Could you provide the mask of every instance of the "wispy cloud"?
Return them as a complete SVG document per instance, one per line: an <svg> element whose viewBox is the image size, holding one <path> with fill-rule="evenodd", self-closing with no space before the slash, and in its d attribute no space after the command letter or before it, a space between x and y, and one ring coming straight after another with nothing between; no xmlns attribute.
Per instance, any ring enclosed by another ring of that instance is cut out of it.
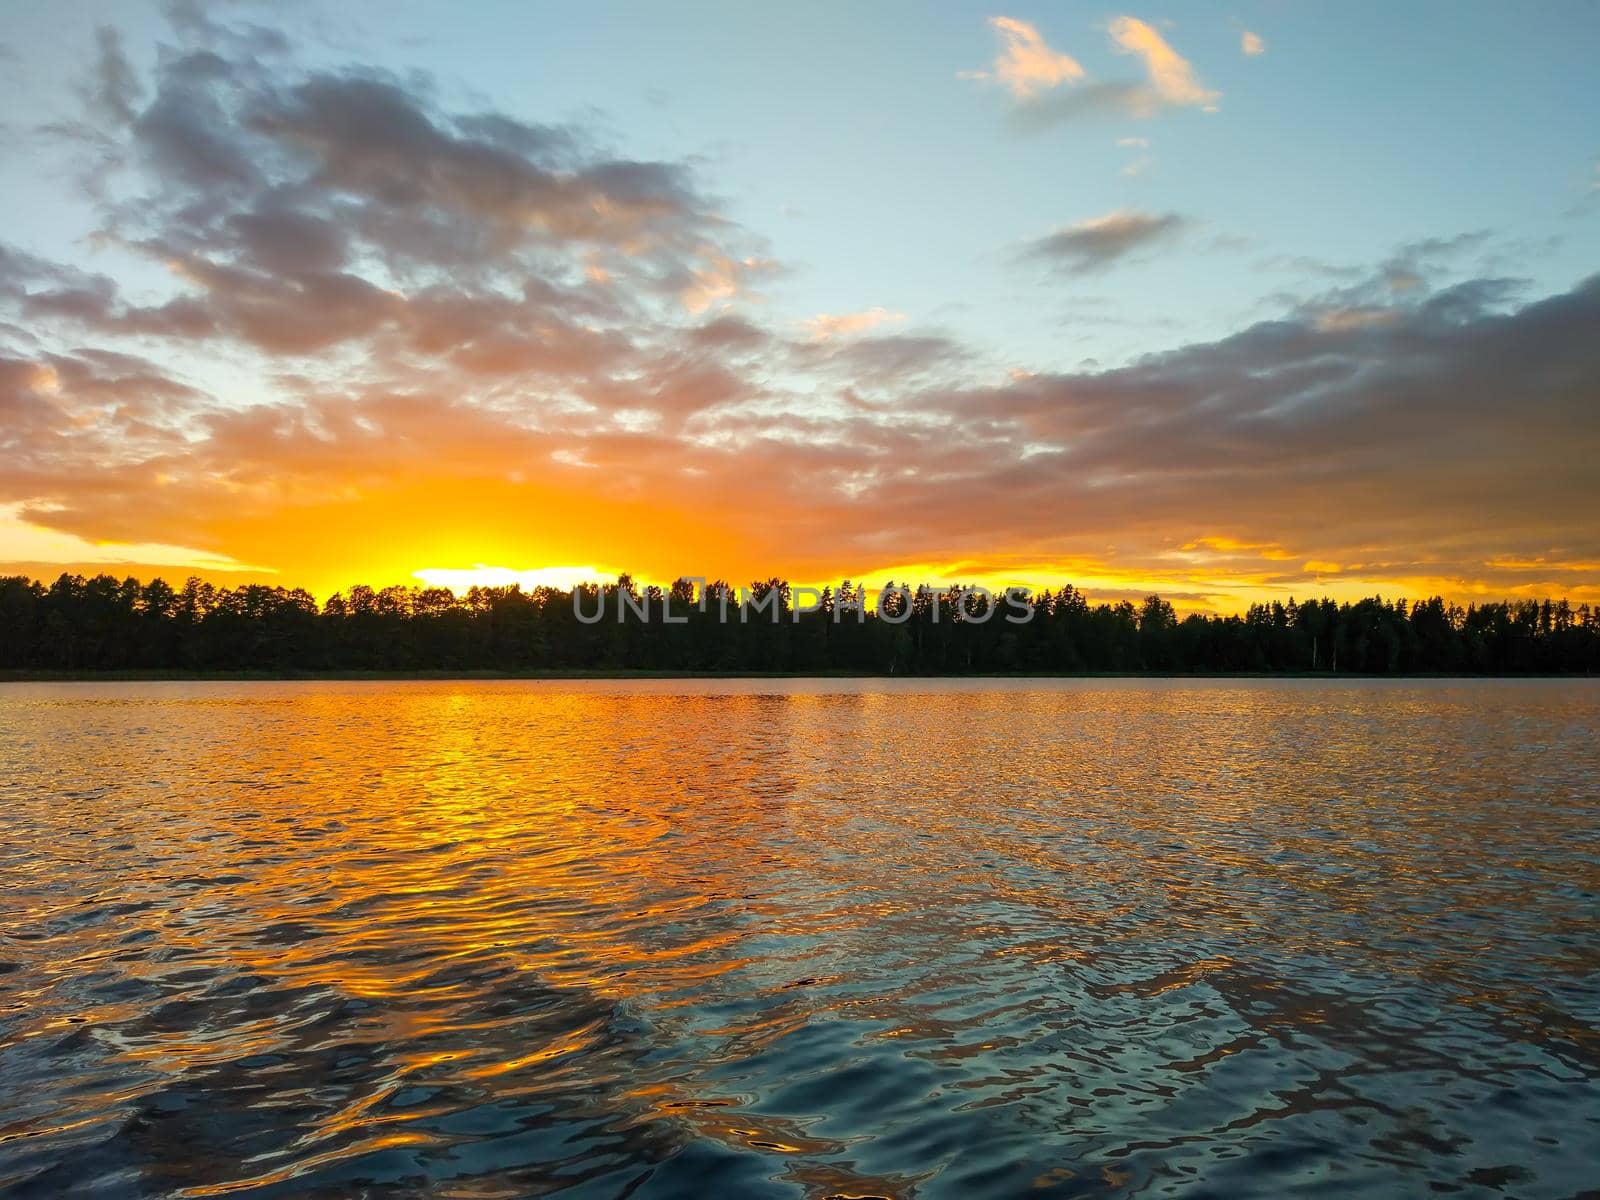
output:
<svg viewBox="0 0 1600 1200"><path fill-rule="evenodd" d="M1107 30L1119 52L1136 55L1143 60L1154 99L1165 106L1214 108L1222 93L1202 87L1192 65L1172 48L1152 26L1136 18L1122 15L1111 22Z"/></svg>
<svg viewBox="0 0 1600 1200"><path fill-rule="evenodd" d="M1241 49L1244 55L1251 57L1262 56L1266 51L1266 43L1259 35L1247 30L1242 32L1241 39Z"/></svg>
<svg viewBox="0 0 1600 1200"><path fill-rule="evenodd" d="M998 16L990 18L990 25L997 30L1002 43L1000 52L989 69L962 72L960 77L994 82L1005 87L1019 100L1029 100L1064 83L1076 83L1085 76L1084 68L1074 58L1051 47L1033 24L1010 17Z"/></svg>
<svg viewBox="0 0 1600 1200"><path fill-rule="evenodd" d="M1122 114L1142 118L1153 117L1165 109L1195 107L1215 112L1222 93L1203 85L1193 65L1181 55L1149 24L1131 16L1118 16L1106 28L1115 53L1136 56L1144 67L1145 79L1090 80L1081 69L1064 81L1085 86L1061 90L1033 88L1012 91L1017 100L1011 119L1023 130L1038 130L1064 121L1095 115ZM977 77L994 78L995 73L979 72Z"/></svg>
<svg viewBox="0 0 1600 1200"><path fill-rule="evenodd" d="M710 309L725 307L743 291L744 280L749 276L773 272L777 265L769 260L752 257L734 259L708 248L705 252L705 262L692 270L692 277L680 292L679 298L686 311L699 315Z"/></svg>
<svg viewBox="0 0 1600 1200"><path fill-rule="evenodd" d="M1019 256L1024 259L1047 262L1059 270L1077 275L1102 270L1135 251L1175 236L1190 222L1176 212L1158 215L1127 209L1120 209L1071 225L1028 244Z"/></svg>
<svg viewBox="0 0 1600 1200"><path fill-rule="evenodd" d="M1141 137L1125 137L1117 139L1117 146L1140 152L1120 169L1119 174L1128 178L1138 177L1146 172L1154 165L1155 159L1148 151L1151 145L1150 139Z"/></svg>
<svg viewBox="0 0 1600 1200"><path fill-rule="evenodd" d="M819 314L802 322L814 341L823 341L864 332L882 324L905 321L905 314L890 311L882 307L875 307L858 312L841 314Z"/></svg>

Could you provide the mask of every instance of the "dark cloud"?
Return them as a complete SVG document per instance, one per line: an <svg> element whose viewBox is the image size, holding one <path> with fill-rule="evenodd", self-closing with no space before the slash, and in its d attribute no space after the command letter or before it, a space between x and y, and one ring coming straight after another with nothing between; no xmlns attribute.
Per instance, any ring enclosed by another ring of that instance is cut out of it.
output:
<svg viewBox="0 0 1600 1200"><path fill-rule="evenodd" d="M53 130L96 150L86 181L104 219L99 239L161 263L178 282L178 293L154 303L127 299L110 279L57 279L51 289L29 285L28 312L78 324L87 333L229 339L267 356L363 347L371 354L418 353L486 375L621 364L629 341L670 335L681 319L680 294L709 286L710 301L736 294L751 254L742 233L719 217L683 164L639 161L606 153L584 129L530 124L499 113L451 113L438 104L427 81L361 70L297 73L291 60L264 69L252 52L260 38L193 5L176 4L171 13L182 46L163 49L149 90L140 83L112 31L103 31L82 120ZM0 264L0 274L15 275L20 263Z"/></svg>
<svg viewBox="0 0 1600 1200"><path fill-rule="evenodd" d="M215 20L214 16L235 17L235 11L244 7L240 0L168 0L163 8L173 34L185 45L219 49L242 58L288 55L292 50L292 43L283 32L238 19Z"/></svg>
<svg viewBox="0 0 1600 1200"><path fill-rule="evenodd" d="M1018 256L1021 260L1045 263L1060 271L1077 274L1100 271L1134 252L1172 239L1191 224L1188 219L1174 213L1158 215L1132 210L1118 210L1063 229L1027 244Z"/></svg>
<svg viewBox="0 0 1600 1200"><path fill-rule="evenodd" d="M572 133L477 116L458 124L393 79L353 74L313 76L295 87L260 98L251 107L247 127L289 158L300 185L377 210L390 220L369 222L367 232L404 230L403 218L423 226L450 222L458 234L487 236L481 251L510 250L530 241L591 242L613 246L639 237L678 241L706 222L709 215L681 165L580 157ZM425 237L410 246L398 239L385 247L396 254L416 253L439 243ZM468 239L460 236L445 244L458 254Z"/></svg>
<svg viewBox="0 0 1600 1200"><path fill-rule="evenodd" d="M96 30L97 58L85 96L87 104L93 112L114 125L128 125L134 118L137 105L143 94L143 88L132 65L124 52L119 32L111 27L100 27Z"/></svg>
<svg viewBox="0 0 1600 1200"><path fill-rule="evenodd" d="M768 333L745 319L730 315L725 315L707 322L692 330L690 336L694 344L705 348L734 352L752 352L766 347L771 339Z"/></svg>
<svg viewBox="0 0 1600 1200"><path fill-rule="evenodd" d="M835 341L795 344L791 349L792 358L802 370L829 374L852 386L896 389L900 393L949 377L971 363L974 357L967 347L947 336L935 333L907 333L903 334L876 334Z"/></svg>
<svg viewBox="0 0 1600 1200"><path fill-rule="evenodd" d="M1462 261L1474 251L1487 248L1492 232L1480 229L1451 236L1420 239L1398 246L1378 265L1334 264L1302 256L1277 256L1259 261L1256 269L1291 271L1311 279L1311 295L1282 294L1272 299L1277 305L1294 308L1303 315L1374 310L1420 303L1453 279L1471 278ZM1491 269L1492 257L1484 256L1477 265L1480 272Z"/></svg>
<svg viewBox="0 0 1600 1200"><path fill-rule="evenodd" d="M1185 348L1120 370L1091 375L1037 376L1004 388L953 393L940 401L963 425L982 421L1012 442L1055 447L1048 467L1029 484L1069 504L1059 511L1103 529L1107 522L1253 530L1260 536L1284 526L1319 539L1425 544L1456 532L1478 540L1492 527L1553 538L1571 527L1565 515L1593 501L1592 457L1600 451L1600 426L1587 415L1600 385L1600 348L1579 331L1600 318L1600 278L1508 314L1492 309L1496 287L1466 285L1382 322L1337 327L1294 320L1263 323L1224 341ZM1269 496L1270 515L1251 508Z"/></svg>
<svg viewBox="0 0 1600 1200"><path fill-rule="evenodd" d="M262 159L237 135L236 114L228 107L232 86L242 81L234 65L211 51L188 54L162 66L158 89L150 105L134 117L134 133L142 164L155 176L168 184L195 188L197 193L184 197L193 204L192 214L221 203L228 192L236 194L264 182L261 175Z"/></svg>

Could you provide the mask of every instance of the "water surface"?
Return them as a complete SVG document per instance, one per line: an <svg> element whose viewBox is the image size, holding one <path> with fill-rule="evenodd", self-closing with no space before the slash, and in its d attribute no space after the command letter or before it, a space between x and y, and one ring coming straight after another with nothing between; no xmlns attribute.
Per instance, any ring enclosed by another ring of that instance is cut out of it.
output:
<svg viewBox="0 0 1600 1200"><path fill-rule="evenodd" d="M655 681L0 685L0 1193L17 1196L840 1197L1426 1195L1564 1197L1600 1182L1600 783L1600 685L1581 681Z"/></svg>

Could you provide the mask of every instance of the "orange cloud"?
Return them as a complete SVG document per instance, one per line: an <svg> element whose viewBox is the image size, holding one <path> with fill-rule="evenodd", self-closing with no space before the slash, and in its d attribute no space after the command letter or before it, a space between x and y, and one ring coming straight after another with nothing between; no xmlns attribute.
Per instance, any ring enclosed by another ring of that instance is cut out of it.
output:
<svg viewBox="0 0 1600 1200"><path fill-rule="evenodd" d="M1084 69L1074 58L1051 47L1033 25L1012 17L997 16L990 18L990 23L1000 36L1002 48L989 70L964 72L961 77L995 82L1006 87L1017 100L1029 100L1064 83L1075 83L1084 77Z"/></svg>
<svg viewBox="0 0 1600 1200"><path fill-rule="evenodd" d="M805 321L804 325L815 341L825 341L832 338L864 332L884 323L902 322L906 319L904 313L892 312L881 307L875 307L860 312L841 314L820 314Z"/></svg>
<svg viewBox="0 0 1600 1200"><path fill-rule="evenodd" d="M1136 55L1142 60L1155 98L1163 105L1178 107L1195 106L1213 110L1222 94L1202 86L1192 65L1175 51L1153 27L1133 17L1121 16L1111 22L1107 29L1114 44L1120 52Z"/></svg>

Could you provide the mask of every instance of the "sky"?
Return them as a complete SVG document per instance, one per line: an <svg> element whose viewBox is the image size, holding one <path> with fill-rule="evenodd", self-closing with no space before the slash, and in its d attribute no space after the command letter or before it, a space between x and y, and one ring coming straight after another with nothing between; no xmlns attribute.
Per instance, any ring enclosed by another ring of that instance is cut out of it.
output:
<svg viewBox="0 0 1600 1200"><path fill-rule="evenodd" d="M65 570L304 586L321 597L349 584L535 582L611 576L1077 585L1100 599L1160 592L1183 608L1227 610L1290 596L1600 597L1600 71L1600 7L1290 2L1127 9L1075 4L750 4L81 3L4 5L0 41L8 98L0 133L0 572L51 578Z"/></svg>

